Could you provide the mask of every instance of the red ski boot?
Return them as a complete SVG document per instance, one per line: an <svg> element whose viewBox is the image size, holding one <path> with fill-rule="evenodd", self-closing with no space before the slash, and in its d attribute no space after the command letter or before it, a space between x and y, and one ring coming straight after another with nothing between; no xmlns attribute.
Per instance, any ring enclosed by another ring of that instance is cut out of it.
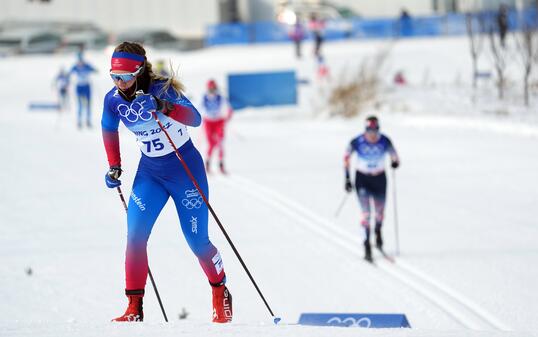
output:
<svg viewBox="0 0 538 337"><path fill-rule="evenodd" d="M112 320L114 322L143 322L143 310L142 305L143 299L142 295L128 295L129 304L127 309L123 315Z"/></svg>
<svg viewBox="0 0 538 337"><path fill-rule="evenodd" d="M213 322L220 323L227 323L232 321L233 312L232 309L232 298L231 294L224 284L219 286L212 287L213 303Z"/></svg>

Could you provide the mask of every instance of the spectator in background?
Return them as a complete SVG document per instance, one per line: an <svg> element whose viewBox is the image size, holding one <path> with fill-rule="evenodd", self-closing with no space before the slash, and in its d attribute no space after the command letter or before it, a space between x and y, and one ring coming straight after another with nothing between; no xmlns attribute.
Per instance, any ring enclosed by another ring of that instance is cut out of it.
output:
<svg viewBox="0 0 538 337"><path fill-rule="evenodd" d="M399 22L398 21L399 27L399 35L402 36L411 36L413 32L412 29L412 20L411 16L408 11L404 8L403 8L400 13Z"/></svg>
<svg viewBox="0 0 538 337"><path fill-rule="evenodd" d="M289 33L289 35L290 39L294 42L295 48L296 57L300 59L302 55L301 52L301 48L303 38L304 40L305 31L304 33L304 28L299 17L297 17L297 21L296 22L292 27Z"/></svg>
<svg viewBox="0 0 538 337"><path fill-rule="evenodd" d="M319 19L316 13L311 13L310 17L309 28L312 33L314 37L315 46L314 47L314 53L317 58L321 55L321 46L323 42L323 38L325 26L325 22L323 20Z"/></svg>
<svg viewBox="0 0 538 337"><path fill-rule="evenodd" d="M69 75L75 75L76 79L76 91L78 103L77 125L79 129L83 127L83 118L84 110L86 113L86 125L88 128L92 128L91 117L91 94L90 75L95 72L97 72L95 68L84 60L83 53L81 50L77 55L78 61L71 69Z"/></svg>
<svg viewBox="0 0 538 337"><path fill-rule="evenodd" d="M402 71L398 71L394 76L393 83L400 86L406 85L407 83L406 79Z"/></svg>
<svg viewBox="0 0 538 337"><path fill-rule="evenodd" d="M224 148L225 128L226 124L231 118L233 111L226 98L220 94L215 80L210 79L207 84L207 92L203 95L202 110L203 123L208 144L206 160L205 165L207 174L211 172L210 168L211 157L214 150L218 149L219 167L222 174L227 174L224 163Z"/></svg>
<svg viewBox="0 0 538 337"><path fill-rule="evenodd" d="M68 105L68 100L69 78L69 74L66 72L64 67L61 67L59 72L54 81L54 85L57 90L58 94L58 98L60 110L65 110Z"/></svg>
<svg viewBox="0 0 538 337"><path fill-rule="evenodd" d="M498 27L501 46L504 48L505 46L505 40L508 29L508 10L505 4L501 4L498 11L497 16L497 23Z"/></svg>

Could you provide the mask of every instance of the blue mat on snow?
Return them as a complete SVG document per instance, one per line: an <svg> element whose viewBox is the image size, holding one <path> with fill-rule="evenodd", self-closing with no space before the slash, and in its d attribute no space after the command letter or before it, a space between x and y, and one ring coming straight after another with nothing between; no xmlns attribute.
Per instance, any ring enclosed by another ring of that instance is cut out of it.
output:
<svg viewBox="0 0 538 337"><path fill-rule="evenodd" d="M411 327L405 315L406 314L394 314L344 313L304 313L300 316L298 324L302 325L323 326L353 327L370 328L409 328Z"/></svg>
<svg viewBox="0 0 538 337"><path fill-rule="evenodd" d="M31 110L59 110L60 108L60 104L55 102L30 102L28 106L28 109Z"/></svg>

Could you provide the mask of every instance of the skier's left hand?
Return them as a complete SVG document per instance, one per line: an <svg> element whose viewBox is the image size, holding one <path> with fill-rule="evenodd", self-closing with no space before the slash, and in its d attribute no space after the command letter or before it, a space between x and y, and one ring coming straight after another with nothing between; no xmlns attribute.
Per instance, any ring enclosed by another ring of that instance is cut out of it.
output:
<svg viewBox="0 0 538 337"><path fill-rule="evenodd" d="M149 94L137 94L136 98L133 100L132 104L136 106L136 104L138 104L146 111L151 113L152 112L158 110L158 104L157 100L153 95Z"/></svg>
<svg viewBox="0 0 538 337"><path fill-rule="evenodd" d="M399 166L399 161L392 161L391 166L393 169L397 169Z"/></svg>
<svg viewBox="0 0 538 337"><path fill-rule="evenodd" d="M350 193L353 189L353 187L351 181L347 176L346 178L345 185L345 189L347 193Z"/></svg>
<svg viewBox="0 0 538 337"><path fill-rule="evenodd" d="M120 186L121 185L121 181L119 179L120 175L121 177L122 170L120 166L112 166L107 172L105 176L105 182L108 188L115 188Z"/></svg>

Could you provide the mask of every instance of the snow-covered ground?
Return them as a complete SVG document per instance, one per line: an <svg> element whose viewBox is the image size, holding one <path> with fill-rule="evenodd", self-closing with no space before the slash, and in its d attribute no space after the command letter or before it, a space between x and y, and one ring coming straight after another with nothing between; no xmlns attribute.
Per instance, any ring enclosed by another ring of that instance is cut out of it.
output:
<svg viewBox="0 0 538 337"><path fill-rule="evenodd" d="M130 336L135 335L268 336L537 336L538 288L538 228L538 141L537 104L526 110L515 99L498 103L494 90L483 83L475 103L466 76L471 72L466 39L402 40L393 46L384 74L403 69L411 84L405 88L393 88L387 82L374 112L381 117L382 130L392 138L403 161L395 176L389 172L389 197L384 231L389 252L395 251L393 187L397 187L401 255L393 265L377 256L376 267L363 262L358 206L354 195L348 198L338 218L333 215L344 196L342 158L347 142L362 129L362 117L348 120L326 118L315 110L320 107L314 84L302 87L298 107L250 109L237 113L228 129L227 158L230 176L210 175L211 202L276 315L283 318L281 326L273 326L270 316L213 220L210 224L211 239L222 252L234 301L234 322L227 326L210 324L210 288L181 235L173 204L166 206L155 227L149 244L150 264L171 323L165 324L148 281L144 324L111 324L109 320L125 310L123 264L126 226L123 208L115 191L106 188L102 179L107 167L99 129L77 131L74 113L28 112L29 100L51 100L50 84L59 66L73 63L73 56L34 56L0 59L0 81L2 140L0 150L3 159L0 174L0 336ZM228 72L295 68L302 78L312 78L315 66L311 58L295 61L291 45L266 45L250 47L222 47L184 54L150 52L149 58L171 58L196 104L209 76L223 83ZM397 330L304 327L295 324L301 312L346 312L405 313L414 328ZM357 66L361 59L376 52L385 42L337 42L324 46L333 74ZM87 58L101 71L94 79L94 124L98 127L103 94L113 85L108 77L109 54L90 53ZM129 192L139 155L133 136L122 128L123 190ZM191 136L202 152L206 147L200 129L191 129ZM177 318L184 308L189 314L184 321Z"/></svg>

